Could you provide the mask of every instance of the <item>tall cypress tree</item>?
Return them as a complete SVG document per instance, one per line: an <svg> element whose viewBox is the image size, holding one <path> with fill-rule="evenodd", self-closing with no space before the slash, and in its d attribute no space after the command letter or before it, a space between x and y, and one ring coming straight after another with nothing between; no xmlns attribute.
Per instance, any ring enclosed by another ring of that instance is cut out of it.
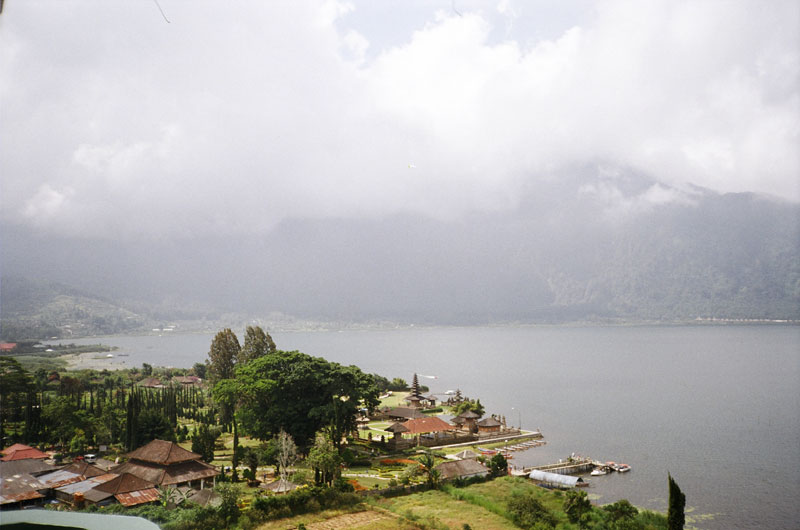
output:
<svg viewBox="0 0 800 530"><path fill-rule="evenodd" d="M685 518L684 512L685 504L685 496L682 492L679 487L670 474L668 474L669 492L669 496L667 520L668 530L681 530L684 528Z"/></svg>

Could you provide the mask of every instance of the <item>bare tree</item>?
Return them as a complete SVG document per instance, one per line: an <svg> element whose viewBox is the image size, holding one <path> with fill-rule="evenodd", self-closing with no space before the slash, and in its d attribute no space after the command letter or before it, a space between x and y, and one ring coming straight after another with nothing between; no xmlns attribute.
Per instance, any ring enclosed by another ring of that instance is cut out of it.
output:
<svg viewBox="0 0 800 530"><path fill-rule="evenodd" d="M297 448L291 435L290 435L282 429L278 433L277 442L278 448L277 461L281 480L287 480L288 468L294 464L297 458Z"/></svg>

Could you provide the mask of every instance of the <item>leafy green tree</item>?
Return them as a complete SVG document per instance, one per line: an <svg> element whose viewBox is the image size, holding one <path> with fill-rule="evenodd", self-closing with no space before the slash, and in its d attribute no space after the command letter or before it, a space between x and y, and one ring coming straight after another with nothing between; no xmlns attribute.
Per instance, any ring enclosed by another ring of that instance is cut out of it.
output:
<svg viewBox="0 0 800 530"><path fill-rule="evenodd" d="M681 490L670 474L668 474L669 494L667 520L668 530L679 530L683 529L685 522L685 516L684 512L686 499Z"/></svg>
<svg viewBox="0 0 800 530"><path fill-rule="evenodd" d="M206 374L207 366L204 364L199 362L194 364L192 368L192 372L198 377L202 379L206 379Z"/></svg>
<svg viewBox="0 0 800 530"><path fill-rule="evenodd" d="M143 363L142 366L142 374L147 377L151 376L153 372L153 366L147 363Z"/></svg>
<svg viewBox="0 0 800 530"><path fill-rule="evenodd" d="M140 414L138 418L137 428L135 438L135 447L141 446L155 439L175 441L175 432L170 423L168 418L159 410L151 409L145 409Z"/></svg>
<svg viewBox="0 0 800 530"><path fill-rule="evenodd" d="M483 416L485 412L485 407L481 404L479 399L475 401L467 399L453 406L453 412L456 416L468 411L475 412L479 416Z"/></svg>
<svg viewBox="0 0 800 530"><path fill-rule="evenodd" d="M214 450L216 441L219 436L219 432L215 429L210 429L208 425L202 423L200 426L192 437L191 451L201 455L203 461L210 462L214 459Z"/></svg>
<svg viewBox="0 0 800 530"><path fill-rule="evenodd" d="M325 484L329 486L339 475L341 460L337 451L327 434L323 433L318 433L314 445L309 452L306 462L314 471L316 484Z"/></svg>
<svg viewBox="0 0 800 530"><path fill-rule="evenodd" d="M632 505L625 498L614 503L603 506L602 509L609 514L611 521L615 523L622 520L634 520L639 513L637 508Z"/></svg>
<svg viewBox="0 0 800 530"><path fill-rule="evenodd" d="M239 485L222 483L215 486L215 491L220 495L221 501L218 508L218 512L232 527L240 515L240 510L238 506L239 499L241 495L241 490Z"/></svg>
<svg viewBox="0 0 800 530"><path fill-rule="evenodd" d="M517 491L512 493L508 501L508 510L512 517L512 522L518 526L525 529L530 529L536 527L553 528L556 523L556 517L543 505L532 491L522 492Z"/></svg>
<svg viewBox="0 0 800 530"><path fill-rule="evenodd" d="M248 362L269 353L275 352L277 348L271 336L267 333L259 326L246 326L244 344L242 347L239 356L239 362Z"/></svg>
<svg viewBox="0 0 800 530"><path fill-rule="evenodd" d="M508 474L508 464L507 460L503 454L497 453L492 458L489 463L489 467L492 475L494 477L504 476Z"/></svg>
<svg viewBox="0 0 800 530"><path fill-rule="evenodd" d="M344 434L356 428L355 418L360 407L375 408L378 404L378 391L371 376L354 366L344 366L298 352L275 351L237 367L237 380L241 396L239 415L243 428L250 434L262 440L267 440L277 435L281 429L290 434L299 447L309 447L320 429L326 429L336 448Z"/></svg>
<svg viewBox="0 0 800 530"><path fill-rule="evenodd" d="M76 429L74 434L70 441L69 445L69 449L71 453L76 454L80 454L85 452L88 442L85 433L82 429Z"/></svg>
<svg viewBox="0 0 800 530"><path fill-rule="evenodd" d="M260 462L259 452L253 448L248 448L245 454L245 461L248 468L250 472L252 479L256 478L257 469Z"/></svg>
<svg viewBox="0 0 800 530"><path fill-rule="evenodd" d="M591 504L585 491L570 490L566 494L566 498L564 504L564 510L570 522L575 524L576 523L583 527L582 521L585 514L591 511Z"/></svg>
<svg viewBox="0 0 800 530"><path fill-rule="evenodd" d="M19 421L22 416L22 410L25 404L27 395L34 390L33 382L29 374L15 358L5 356L0 358L0 420L4 421L8 420L15 421Z"/></svg>
<svg viewBox="0 0 800 530"><path fill-rule="evenodd" d="M87 430L84 424L85 417L76 409L73 400L66 396L61 396L54 399L50 402L44 405L42 415L43 422L46 427L46 439L61 446L65 446L68 441L72 439L77 429Z"/></svg>
<svg viewBox="0 0 800 530"><path fill-rule="evenodd" d="M207 368L207 375L212 385L224 379L233 379L235 366L240 352L240 345L236 336L229 328L225 328L217 333L212 341L208 355Z"/></svg>
<svg viewBox="0 0 800 530"><path fill-rule="evenodd" d="M408 383L404 379L395 377L397 378L393 378L387 390L398 391L403 391L409 389Z"/></svg>

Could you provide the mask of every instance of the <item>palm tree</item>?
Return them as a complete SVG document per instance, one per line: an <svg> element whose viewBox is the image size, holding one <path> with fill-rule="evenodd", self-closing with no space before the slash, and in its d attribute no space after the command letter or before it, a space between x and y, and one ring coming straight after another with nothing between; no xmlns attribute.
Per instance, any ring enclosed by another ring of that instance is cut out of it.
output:
<svg viewBox="0 0 800 530"><path fill-rule="evenodd" d="M438 470L435 469L435 457L431 451L426 451L419 460L422 472L427 477L427 482L431 487L438 483L440 475Z"/></svg>

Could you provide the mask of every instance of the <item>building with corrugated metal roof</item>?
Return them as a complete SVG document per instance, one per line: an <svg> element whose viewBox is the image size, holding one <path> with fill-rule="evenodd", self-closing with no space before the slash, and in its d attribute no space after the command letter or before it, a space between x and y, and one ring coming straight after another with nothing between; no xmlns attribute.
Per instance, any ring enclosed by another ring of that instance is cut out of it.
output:
<svg viewBox="0 0 800 530"><path fill-rule="evenodd" d="M539 470L532 470L528 476L532 480L554 486L561 487L574 487L580 483L584 482L582 478L574 476L557 474Z"/></svg>

